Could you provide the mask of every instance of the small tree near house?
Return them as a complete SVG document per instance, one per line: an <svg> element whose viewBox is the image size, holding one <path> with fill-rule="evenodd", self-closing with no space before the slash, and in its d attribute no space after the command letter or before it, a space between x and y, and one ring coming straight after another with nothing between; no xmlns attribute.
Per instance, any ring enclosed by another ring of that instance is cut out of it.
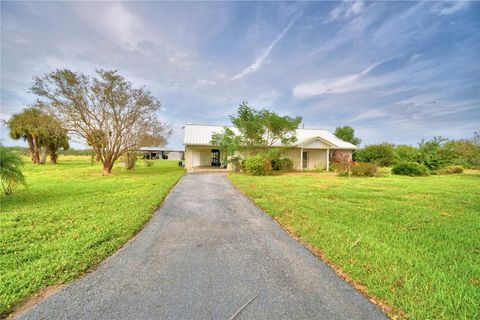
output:
<svg viewBox="0 0 480 320"><path fill-rule="evenodd" d="M160 137L165 140L172 131L158 119L157 114L161 108L160 101L144 88L136 88L116 71L97 70L94 77L64 69L54 71L43 76L34 78L34 83L31 90L43 100L45 108L65 125L70 132L86 141L92 148L103 165L102 175L109 175L116 160L124 154L138 150L145 135Z"/></svg>

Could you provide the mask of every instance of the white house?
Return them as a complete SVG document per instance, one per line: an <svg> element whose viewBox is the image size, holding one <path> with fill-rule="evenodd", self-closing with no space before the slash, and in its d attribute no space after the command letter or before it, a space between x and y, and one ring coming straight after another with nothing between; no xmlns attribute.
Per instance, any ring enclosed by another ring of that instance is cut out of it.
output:
<svg viewBox="0 0 480 320"><path fill-rule="evenodd" d="M331 133L325 130L315 129L297 129L296 132L297 141L288 147L286 151L285 156L292 160L294 169L298 170L322 168L329 170L330 166L330 158L336 150L341 150L346 153L351 155L358 147L337 137ZM219 167L221 156L218 147L210 143L213 134L222 132L224 127L215 125L185 124L184 129L185 165L188 170L192 170L197 167ZM280 142L274 146L282 146ZM235 132L236 128L231 128Z"/></svg>

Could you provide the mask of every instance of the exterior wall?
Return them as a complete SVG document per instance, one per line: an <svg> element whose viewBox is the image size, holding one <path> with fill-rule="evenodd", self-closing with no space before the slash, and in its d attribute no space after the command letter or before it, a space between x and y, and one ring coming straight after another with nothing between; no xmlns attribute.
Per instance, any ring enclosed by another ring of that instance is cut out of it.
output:
<svg viewBox="0 0 480 320"><path fill-rule="evenodd" d="M185 168L188 170L194 167L203 166L211 166L211 151L215 147L197 146L185 146Z"/></svg>
<svg viewBox="0 0 480 320"><path fill-rule="evenodd" d="M207 147L205 146L193 146L187 145L185 148L185 168L189 170L197 166L211 166L211 150L215 148L214 146ZM326 169L327 163L327 149L312 149L304 148L303 151L308 153L308 160L306 170L320 169L321 168ZM301 161L301 148L293 147L295 148L290 148L285 151L285 156L293 161L293 168L296 170L302 170ZM352 154L352 150L342 150L342 153ZM232 166L230 164L226 168L231 170ZM333 153L334 149L330 149L330 153Z"/></svg>
<svg viewBox="0 0 480 320"><path fill-rule="evenodd" d="M168 155L167 156L168 160L182 160L183 158L183 153L181 152L168 152Z"/></svg>
<svg viewBox="0 0 480 320"><path fill-rule="evenodd" d="M319 168L326 168L326 154L327 150L323 149L308 149L304 148L303 151L308 153L307 167L303 169L311 170ZM284 155L293 161L293 168L296 170L302 170L301 161L301 148L289 148Z"/></svg>

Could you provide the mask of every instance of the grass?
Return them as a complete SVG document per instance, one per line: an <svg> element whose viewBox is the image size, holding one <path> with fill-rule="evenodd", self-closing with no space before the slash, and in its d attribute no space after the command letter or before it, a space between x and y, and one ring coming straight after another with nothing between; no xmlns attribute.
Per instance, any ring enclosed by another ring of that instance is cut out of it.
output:
<svg viewBox="0 0 480 320"><path fill-rule="evenodd" d="M417 177L396 176L388 174L380 178L349 178L337 177L330 173L308 173L286 174L278 176L256 177L243 174L230 174L230 179L235 185L288 230L312 247L366 293L388 304L394 309L384 308L392 317L403 317L411 319L480 319L480 176L479 171L456 175Z"/></svg>
<svg viewBox="0 0 480 320"><path fill-rule="evenodd" d="M117 165L110 176L102 178L100 165L91 166L89 157L62 156L58 165L35 166L26 163L24 171L29 186L27 190L19 187L11 197L1 196L0 231L0 318L11 312L13 307L39 290L50 285L66 283L78 277L117 250L147 222L164 197L184 173L177 161L156 161L153 167L146 167L141 160L135 170L129 171Z"/></svg>

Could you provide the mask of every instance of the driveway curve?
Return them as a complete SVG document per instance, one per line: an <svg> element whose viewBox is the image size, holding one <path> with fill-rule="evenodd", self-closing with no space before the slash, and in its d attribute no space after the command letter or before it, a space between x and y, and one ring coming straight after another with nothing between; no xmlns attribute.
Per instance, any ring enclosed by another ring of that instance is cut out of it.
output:
<svg viewBox="0 0 480 320"><path fill-rule="evenodd" d="M235 319L386 319L385 315L348 284L341 279L327 266L292 238L247 198L237 191L223 174L212 173L186 174L169 194L161 207L142 231L131 241L92 272L60 290L21 315L19 319L229 319L236 313Z"/></svg>

